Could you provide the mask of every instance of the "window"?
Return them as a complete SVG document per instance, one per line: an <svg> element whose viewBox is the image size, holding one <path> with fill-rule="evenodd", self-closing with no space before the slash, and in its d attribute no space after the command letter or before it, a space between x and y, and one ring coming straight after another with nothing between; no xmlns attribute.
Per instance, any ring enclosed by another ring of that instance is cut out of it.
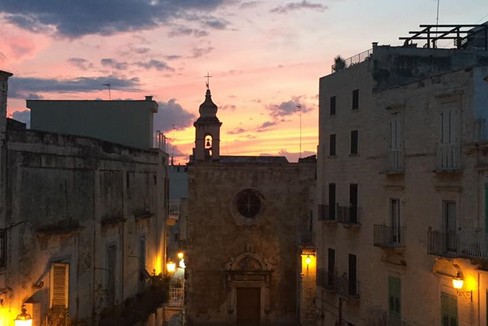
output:
<svg viewBox="0 0 488 326"><path fill-rule="evenodd" d="M68 308L68 304L69 276L69 264L65 263L54 263L51 265L50 276L50 307L59 307Z"/></svg>
<svg viewBox="0 0 488 326"><path fill-rule="evenodd" d="M336 187L335 183L330 183L329 186L329 190L328 194L329 198L328 215L328 220L335 220L336 210Z"/></svg>
<svg viewBox="0 0 488 326"><path fill-rule="evenodd" d="M352 132L351 130L351 144L350 153L351 155L355 155L358 154L358 132L357 130L353 130Z"/></svg>
<svg viewBox="0 0 488 326"><path fill-rule="evenodd" d="M388 297L389 325L401 325L401 279L394 277L388 277Z"/></svg>
<svg viewBox="0 0 488 326"><path fill-rule="evenodd" d="M352 108L353 110L357 110L359 107L359 91L360 90L356 89L352 91Z"/></svg>
<svg viewBox="0 0 488 326"><path fill-rule="evenodd" d="M358 184L350 184L349 191L350 204L349 211L349 223L354 224L358 223L357 222L358 214Z"/></svg>
<svg viewBox="0 0 488 326"><path fill-rule="evenodd" d="M110 245L107 249L107 261L106 259L107 266L106 271L107 275L106 282L106 304L109 306L113 306L115 303L116 276L117 256L117 249L116 245Z"/></svg>
<svg viewBox="0 0 488 326"><path fill-rule="evenodd" d="M327 275L327 284L330 288L331 287L335 285L334 274L335 276L335 249L331 248L328 248L328 256Z"/></svg>
<svg viewBox="0 0 488 326"><path fill-rule="evenodd" d="M331 98L330 96L330 115L335 115L336 113L336 96L332 96Z"/></svg>
<svg viewBox="0 0 488 326"><path fill-rule="evenodd" d="M335 134L331 134L329 137L329 156L335 156L336 154L336 136Z"/></svg>
<svg viewBox="0 0 488 326"><path fill-rule="evenodd" d="M457 102L452 102L448 103L443 103L440 115L440 142L438 152L438 161L440 170L458 170L460 167L460 122L459 111Z"/></svg>
<svg viewBox="0 0 488 326"><path fill-rule="evenodd" d="M353 296L357 295L358 291L357 286L357 262L356 255L352 254L349 254L349 268L348 273L349 277L348 282L348 294Z"/></svg>
<svg viewBox="0 0 488 326"><path fill-rule="evenodd" d="M457 303L457 297L453 295L448 294L444 292L441 292L441 326L458 326Z"/></svg>
<svg viewBox="0 0 488 326"><path fill-rule="evenodd" d="M485 224L485 233L488 233L488 183L485 183L484 186L484 206ZM3 251L2 252L3 254Z"/></svg>
<svg viewBox="0 0 488 326"><path fill-rule="evenodd" d="M397 115L389 123L389 132L388 155L388 171L403 171L404 166L403 163L403 129L401 117Z"/></svg>
<svg viewBox="0 0 488 326"><path fill-rule="evenodd" d="M445 233L445 246L446 252L457 252L457 243L456 220L456 203L453 201L443 201L443 226Z"/></svg>
<svg viewBox="0 0 488 326"><path fill-rule="evenodd" d="M149 275L146 270L146 238L142 236L139 240L139 291L143 291L145 287L145 281L147 276L149 276Z"/></svg>
<svg viewBox="0 0 488 326"><path fill-rule="evenodd" d="M7 265L7 230L5 229L0 229L0 268L8 266Z"/></svg>
<svg viewBox="0 0 488 326"><path fill-rule="evenodd" d="M390 216L391 234L391 238L392 244L402 244L401 223L400 204L400 200L395 198L391 198L390 201Z"/></svg>

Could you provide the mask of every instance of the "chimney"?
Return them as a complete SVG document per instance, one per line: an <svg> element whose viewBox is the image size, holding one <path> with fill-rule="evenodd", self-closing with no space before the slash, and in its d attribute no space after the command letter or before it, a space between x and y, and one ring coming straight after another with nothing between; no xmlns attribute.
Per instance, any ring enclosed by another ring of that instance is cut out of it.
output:
<svg viewBox="0 0 488 326"><path fill-rule="evenodd" d="M148 101L152 101L153 100L153 96L145 96L145 100Z"/></svg>

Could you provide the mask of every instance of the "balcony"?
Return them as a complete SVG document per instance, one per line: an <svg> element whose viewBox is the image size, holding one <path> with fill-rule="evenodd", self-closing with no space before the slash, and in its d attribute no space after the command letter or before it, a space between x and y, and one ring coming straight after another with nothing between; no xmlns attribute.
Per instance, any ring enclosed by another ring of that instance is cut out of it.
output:
<svg viewBox="0 0 488 326"><path fill-rule="evenodd" d="M432 231L430 228L427 233L428 237L428 243L427 254L443 257L448 257L452 258L457 257L462 258L488 260L488 234L481 230L477 231L471 230L456 232L458 231L446 231L448 232Z"/></svg>
<svg viewBox="0 0 488 326"><path fill-rule="evenodd" d="M384 249L388 249L405 248L405 227L401 226L397 226L379 225L375 224L373 227L373 245Z"/></svg>
<svg viewBox="0 0 488 326"><path fill-rule="evenodd" d="M323 269L318 269L317 274L317 286L321 287L326 290L329 291L337 291L338 279L337 275L334 273L330 273Z"/></svg>
<svg viewBox="0 0 488 326"><path fill-rule="evenodd" d="M350 226L359 225L358 218L358 210L359 210L357 206L341 206L337 205L336 209L337 215L337 222L346 225Z"/></svg>
<svg viewBox="0 0 488 326"><path fill-rule="evenodd" d="M389 174L400 174L404 173L404 160L403 151L401 150L392 150L390 149L387 154L387 162L386 173Z"/></svg>
<svg viewBox="0 0 488 326"><path fill-rule="evenodd" d="M448 232L432 231L430 228L427 233L427 237L428 241L427 246L427 254L439 256L444 257L460 257L458 252L459 248L458 244L459 242L458 235L456 231L446 231Z"/></svg>
<svg viewBox="0 0 488 326"><path fill-rule="evenodd" d="M437 172L449 172L453 173L461 171L461 149L459 145L451 144L439 144L437 154Z"/></svg>
<svg viewBox="0 0 488 326"><path fill-rule="evenodd" d="M346 275L348 274L344 274L344 275L340 277L336 277L337 287L337 291L339 295L347 299L355 300L359 299L360 295L359 294L359 282L355 279L357 278L351 278Z"/></svg>
<svg viewBox="0 0 488 326"><path fill-rule="evenodd" d="M320 221L324 221L335 222L336 220L336 205L329 205L319 204L318 207L318 220Z"/></svg>

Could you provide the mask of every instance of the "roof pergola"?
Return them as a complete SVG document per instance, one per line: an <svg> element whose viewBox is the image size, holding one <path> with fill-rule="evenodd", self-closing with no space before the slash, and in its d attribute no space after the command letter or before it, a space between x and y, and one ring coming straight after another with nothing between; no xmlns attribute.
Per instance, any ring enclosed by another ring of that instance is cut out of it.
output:
<svg viewBox="0 0 488 326"><path fill-rule="evenodd" d="M417 31L412 31L408 32L413 36L398 38L401 40L405 40L405 45L409 45L413 40L426 40L426 48L437 48L437 40L454 40L455 46L459 49L465 45L468 39L476 35L482 40L484 49L488 51L488 25L484 24L471 24L461 25L457 24L453 25L445 24L440 25L420 25L421 30Z"/></svg>

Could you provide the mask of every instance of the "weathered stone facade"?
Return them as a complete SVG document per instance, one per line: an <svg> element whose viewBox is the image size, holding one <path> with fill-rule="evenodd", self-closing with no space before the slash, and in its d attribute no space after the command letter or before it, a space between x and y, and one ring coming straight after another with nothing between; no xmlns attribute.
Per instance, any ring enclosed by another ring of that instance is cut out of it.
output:
<svg viewBox="0 0 488 326"><path fill-rule="evenodd" d="M486 265L488 254L486 249L488 175L486 165L488 82L487 51L453 50L379 46L374 44L372 56L363 62L320 79L320 105L318 171L319 224L316 238L318 261L318 312L320 325L334 325L346 323L357 325L436 325L448 323L459 325L476 325L486 323L487 286ZM461 294L453 287L452 281L458 274L465 279ZM352 154L354 130L358 151ZM355 89L359 95L357 108L353 106ZM351 207L358 213L355 219L351 218Z"/></svg>
<svg viewBox="0 0 488 326"><path fill-rule="evenodd" d="M133 304L137 295L141 297L157 275L163 272L165 240L164 232L165 170L168 155L156 149L136 149L91 138L28 130L21 123L8 119L6 141L2 145L2 162L5 166L5 216L2 220L0 287L0 318L3 325L11 325L24 303L35 325L56 324L61 318L80 325L95 325L103 315ZM137 315L142 319L140 311L134 311L131 317ZM124 322L131 322L128 316Z"/></svg>
<svg viewBox="0 0 488 326"><path fill-rule="evenodd" d="M314 206L316 158L297 163L288 163L285 157L216 156L219 152L215 141L218 131L212 129L213 143L209 146L203 141L208 130L205 121L220 128L220 123L215 115L217 110L208 98L199 109L206 117L194 125L198 129L194 152L196 157L189 167L189 210L187 222L187 316L191 325L297 325L299 321L301 257L300 244L310 234L312 210Z"/></svg>

